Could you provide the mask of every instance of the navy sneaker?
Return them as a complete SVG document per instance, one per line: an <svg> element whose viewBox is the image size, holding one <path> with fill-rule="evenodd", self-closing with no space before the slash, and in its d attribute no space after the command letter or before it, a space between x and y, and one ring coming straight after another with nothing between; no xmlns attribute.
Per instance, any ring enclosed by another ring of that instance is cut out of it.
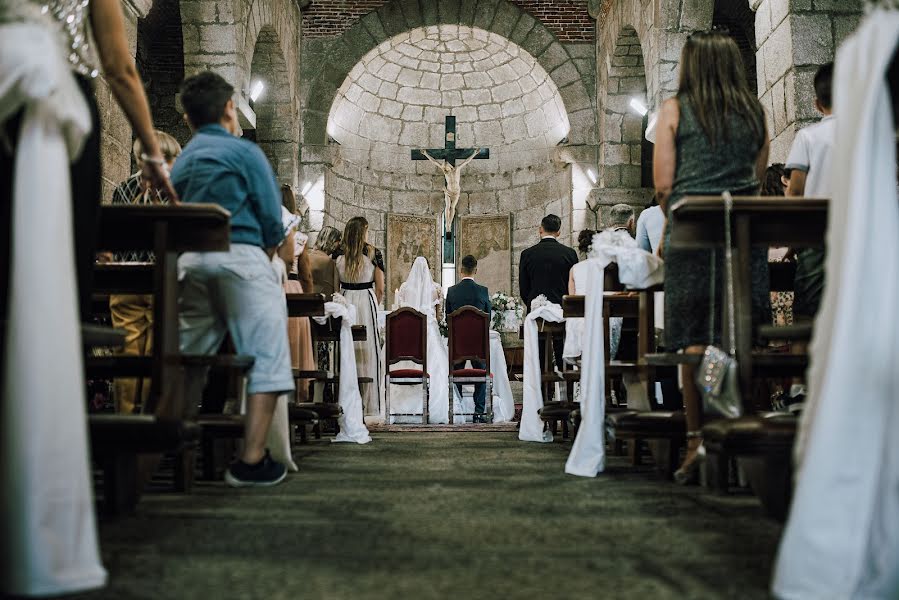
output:
<svg viewBox="0 0 899 600"><path fill-rule="evenodd" d="M285 479L287 470L284 465L272 459L267 449L261 462L251 465L239 460L232 462L225 474L225 480L228 485L235 488L252 487L267 487L276 485Z"/></svg>

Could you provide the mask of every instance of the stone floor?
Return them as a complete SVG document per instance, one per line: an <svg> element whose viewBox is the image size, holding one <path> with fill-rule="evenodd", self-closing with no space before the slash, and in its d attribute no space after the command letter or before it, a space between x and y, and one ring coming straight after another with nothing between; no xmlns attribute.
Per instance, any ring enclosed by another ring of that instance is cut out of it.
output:
<svg viewBox="0 0 899 600"><path fill-rule="evenodd" d="M300 470L278 488L235 492L218 483L199 483L192 495L151 494L144 497L135 516L101 523L102 554L111 577L108 589L82 596L87 599L216 598L303 599L488 598L633 598L646 599L765 598L780 526L764 517L752 496L717 496L696 488L684 488L659 480L648 468L630 469L622 458L612 458L605 474L593 480L564 476L562 472L569 444L521 444L513 432L423 433L377 433L369 446L339 445L320 440L296 449Z"/></svg>

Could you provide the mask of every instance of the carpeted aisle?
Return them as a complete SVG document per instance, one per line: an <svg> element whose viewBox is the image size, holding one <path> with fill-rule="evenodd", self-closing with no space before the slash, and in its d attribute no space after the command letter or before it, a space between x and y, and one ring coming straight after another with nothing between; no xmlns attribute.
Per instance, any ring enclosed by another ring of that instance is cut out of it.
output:
<svg viewBox="0 0 899 600"><path fill-rule="evenodd" d="M136 516L101 523L102 552L112 582L106 590L83 596L90 599L185 598L333 599L526 598L654 599L767 598L767 584L780 526L762 516L757 502L749 496L725 497L660 481L650 471L627 468L625 459L615 458L606 474L592 481L562 474L569 444L538 445L518 442L513 432L429 433L379 433L367 447L314 442L297 450L301 472L270 490L234 491L219 483L199 483L192 495L154 494L143 497Z"/></svg>

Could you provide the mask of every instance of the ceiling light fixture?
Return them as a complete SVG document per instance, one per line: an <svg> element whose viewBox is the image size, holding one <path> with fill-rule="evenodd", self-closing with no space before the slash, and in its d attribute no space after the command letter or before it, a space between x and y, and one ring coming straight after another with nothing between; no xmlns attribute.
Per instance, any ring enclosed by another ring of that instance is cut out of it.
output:
<svg viewBox="0 0 899 600"><path fill-rule="evenodd" d="M251 101L255 102L260 97L264 90L265 86L261 80L257 80L252 86L249 96Z"/></svg>

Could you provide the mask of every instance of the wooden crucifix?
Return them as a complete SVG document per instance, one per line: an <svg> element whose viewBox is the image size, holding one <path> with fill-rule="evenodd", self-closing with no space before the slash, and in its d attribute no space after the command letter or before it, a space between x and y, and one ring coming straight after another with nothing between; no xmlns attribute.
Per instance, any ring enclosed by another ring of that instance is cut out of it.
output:
<svg viewBox="0 0 899 600"><path fill-rule="evenodd" d="M436 149L412 149L411 154L412 160L428 160L435 164L441 171L445 178L445 228L447 235L451 233L456 208L461 193L460 178L462 168L474 159L489 159L489 148L456 148L456 116L446 116L445 121L445 143L444 148ZM464 159L461 165L456 166L456 159ZM442 158L443 163L439 162Z"/></svg>

